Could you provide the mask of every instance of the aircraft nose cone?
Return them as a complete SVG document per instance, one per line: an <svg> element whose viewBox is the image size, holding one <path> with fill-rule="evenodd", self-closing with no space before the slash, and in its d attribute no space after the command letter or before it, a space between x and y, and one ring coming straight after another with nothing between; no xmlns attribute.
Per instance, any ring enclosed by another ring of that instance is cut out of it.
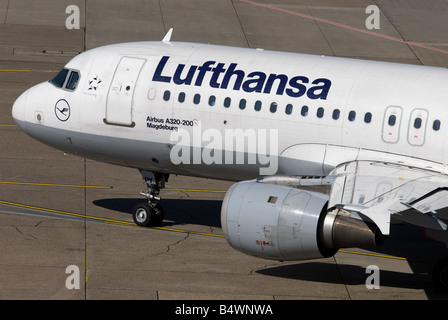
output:
<svg viewBox="0 0 448 320"><path fill-rule="evenodd" d="M12 116L16 124L23 130L25 130L25 115L27 98L28 92L26 91L20 95L16 100L14 103L12 110Z"/></svg>

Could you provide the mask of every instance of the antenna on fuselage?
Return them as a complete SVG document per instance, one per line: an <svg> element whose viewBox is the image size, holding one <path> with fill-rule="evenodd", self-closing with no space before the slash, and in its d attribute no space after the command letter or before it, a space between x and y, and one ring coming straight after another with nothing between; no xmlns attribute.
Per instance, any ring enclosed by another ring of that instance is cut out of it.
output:
<svg viewBox="0 0 448 320"><path fill-rule="evenodd" d="M173 28L170 28L165 36L162 40L162 42L170 42L173 30Z"/></svg>

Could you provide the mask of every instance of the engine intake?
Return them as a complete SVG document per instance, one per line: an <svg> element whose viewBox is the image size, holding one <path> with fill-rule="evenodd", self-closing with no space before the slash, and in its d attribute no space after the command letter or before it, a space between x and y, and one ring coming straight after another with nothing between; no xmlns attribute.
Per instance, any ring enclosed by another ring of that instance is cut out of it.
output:
<svg viewBox="0 0 448 320"><path fill-rule="evenodd" d="M375 224L363 221L359 216L338 208L327 210L328 197L323 194L296 188L257 182L256 180L238 182L230 187L224 199L221 211L221 221L226 240L234 248L244 253L263 258L277 260L299 260L312 259L332 256L341 248L368 246L376 246L382 243L383 238Z"/></svg>

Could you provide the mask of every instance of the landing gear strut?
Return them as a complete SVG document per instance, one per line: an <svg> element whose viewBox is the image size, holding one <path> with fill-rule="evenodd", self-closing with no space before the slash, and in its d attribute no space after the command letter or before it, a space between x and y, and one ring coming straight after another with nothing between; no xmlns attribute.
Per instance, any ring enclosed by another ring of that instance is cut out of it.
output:
<svg viewBox="0 0 448 320"><path fill-rule="evenodd" d="M146 192L140 192L140 194L146 197L147 201L137 204L133 210L133 220L138 226L147 227L152 227L159 226L163 222L164 216L164 211L159 201L160 201L159 193L161 188L164 188L165 183L170 175L161 173L153 172L144 170L140 170L143 180L146 184L147 188Z"/></svg>

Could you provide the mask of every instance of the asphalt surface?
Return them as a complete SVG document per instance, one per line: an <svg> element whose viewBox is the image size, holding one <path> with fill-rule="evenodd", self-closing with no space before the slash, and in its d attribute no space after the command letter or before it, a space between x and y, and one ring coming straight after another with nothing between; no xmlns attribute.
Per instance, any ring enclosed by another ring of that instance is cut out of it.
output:
<svg viewBox="0 0 448 320"><path fill-rule="evenodd" d="M77 53L106 44L141 40L158 41L173 27L172 41L186 41L379 60L448 67L448 1L381 1L279 0L251 2L235 0L129 0L62 1L58 0L0 0L0 299L130 299L175 300L207 299L218 300L284 300L315 299L348 300L415 299L422 300L447 298L433 291L430 274L434 262L447 253L444 246L425 237L422 229L406 225L393 227L392 234L383 247L373 251L357 249L340 251L333 258L295 262L276 262L246 256L232 249L223 238L220 223L221 202L230 182L172 176L161 194L166 216L163 226L157 229L140 228L133 224L130 210L142 199L139 193L145 187L137 170L98 163L54 150L30 138L15 126L11 116L12 103L26 89L49 78ZM373 4L379 7L380 29L366 29L366 7ZM65 10L70 4L79 7L79 29L67 29L66 21L71 14ZM366 283L370 274L365 269L372 265L378 266L380 278L379 289L368 289ZM79 282L75 277L74 268L79 271Z"/></svg>

